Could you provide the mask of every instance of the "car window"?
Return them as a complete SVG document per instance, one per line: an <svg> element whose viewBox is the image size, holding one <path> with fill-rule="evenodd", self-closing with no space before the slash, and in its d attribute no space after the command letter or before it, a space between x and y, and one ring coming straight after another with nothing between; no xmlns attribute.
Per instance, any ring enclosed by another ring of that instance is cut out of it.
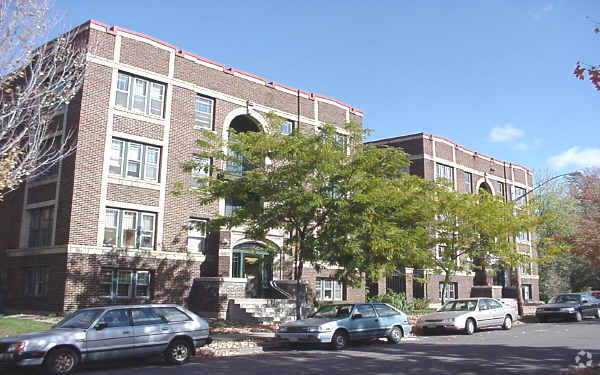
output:
<svg viewBox="0 0 600 375"><path fill-rule="evenodd" d="M60 328L74 328L85 329L89 328L91 324L95 321L102 312L104 312L104 309L89 309L75 312L74 314L67 317L57 324L55 327Z"/></svg>
<svg viewBox="0 0 600 375"><path fill-rule="evenodd" d="M489 304L490 309L495 309L502 308L502 306L498 301L489 299L491 300L487 300L488 306Z"/></svg>
<svg viewBox="0 0 600 375"><path fill-rule="evenodd" d="M358 305L357 306L357 310L355 311L361 314L363 318L367 318L376 317L375 311L371 305L364 304Z"/></svg>
<svg viewBox="0 0 600 375"><path fill-rule="evenodd" d="M319 310L309 317L318 318L347 318L350 314L354 305L350 304L346 304L344 305L325 305L318 309Z"/></svg>
<svg viewBox="0 0 600 375"><path fill-rule="evenodd" d="M138 309L131 309L132 314L133 322L135 326L146 325L160 324L165 322L161 316L154 312L152 308L142 308Z"/></svg>
<svg viewBox="0 0 600 375"><path fill-rule="evenodd" d="M490 308L490 307L487 300L484 299L479 301L479 309L480 311L489 310Z"/></svg>
<svg viewBox="0 0 600 375"><path fill-rule="evenodd" d="M164 307L162 308L155 308L152 310L169 322L178 322L189 321L192 319L182 311L174 307Z"/></svg>
<svg viewBox="0 0 600 375"><path fill-rule="evenodd" d="M576 304L580 302L580 295L574 294L563 294L552 298L550 302L550 303L563 304Z"/></svg>
<svg viewBox="0 0 600 375"><path fill-rule="evenodd" d="M105 313L100 319L98 323L105 323L107 328L116 327L124 327L130 325L128 314L126 309L120 309L116 310L111 310Z"/></svg>
<svg viewBox="0 0 600 375"><path fill-rule="evenodd" d="M383 304L375 304L374 306L377 313L380 317L385 317L390 316L397 315L400 313L388 306Z"/></svg>
<svg viewBox="0 0 600 375"><path fill-rule="evenodd" d="M442 306L439 310L440 311L474 311L476 306L477 306L477 301L475 300L457 300L449 302L448 302Z"/></svg>

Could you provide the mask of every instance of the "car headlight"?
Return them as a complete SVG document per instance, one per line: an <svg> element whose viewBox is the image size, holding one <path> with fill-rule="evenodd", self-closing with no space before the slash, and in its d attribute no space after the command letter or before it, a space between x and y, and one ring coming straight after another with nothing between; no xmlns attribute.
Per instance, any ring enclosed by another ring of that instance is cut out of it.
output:
<svg viewBox="0 0 600 375"><path fill-rule="evenodd" d="M8 346L7 352L15 352L19 353L24 351L25 349L26 343L24 342L15 342L17 343L13 343Z"/></svg>
<svg viewBox="0 0 600 375"><path fill-rule="evenodd" d="M567 312L574 312L575 310L574 308L570 307L568 308L561 308L560 311Z"/></svg>
<svg viewBox="0 0 600 375"><path fill-rule="evenodd" d="M319 327L319 332L328 332L332 331L332 328L330 327Z"/></svg>
<svg viewBox="0 0 600 375"><path fill-rule="evenodd" d="M308 332L319 332L319 327L309 327L305 330Z"/></svg>

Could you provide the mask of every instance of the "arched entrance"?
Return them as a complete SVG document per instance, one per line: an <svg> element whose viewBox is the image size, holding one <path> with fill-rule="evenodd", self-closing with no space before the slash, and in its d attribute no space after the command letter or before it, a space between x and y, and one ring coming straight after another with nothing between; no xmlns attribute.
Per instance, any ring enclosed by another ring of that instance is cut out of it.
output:
<svg viewBox="0 0 600 375"><path fill-rule="evenodd" d="M238 278L247 278L246 291L246 298L271 298L271 288L270 283L273 277L273 255L267 251L266 246L256 242L245 242L234 247L232 251L232 276Z"/></svg>
<svg viewBox="0 0 600 375"><path fill-rule="evenodd" d="M493 194L492 190L490 186L487 182L483 182L479 187L479 192L486 192L490 194Z"/></svg>

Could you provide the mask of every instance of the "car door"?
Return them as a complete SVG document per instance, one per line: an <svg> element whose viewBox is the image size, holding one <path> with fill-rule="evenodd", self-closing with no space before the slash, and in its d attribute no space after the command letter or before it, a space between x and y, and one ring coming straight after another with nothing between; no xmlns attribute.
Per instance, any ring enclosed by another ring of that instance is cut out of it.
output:
<svg viewBox="0 0 600 375"><path fill-rule="evenodd" d="M480 299L478 306L478 311L476 315L477 327L487 327L493 324L492 315L490 310L490 306L487 299Z"/></svg>
<svg viewBox="0 0 600 375"><path fill-rule="evenodd" d="M167 323L160 315L156 313L152 307L146 307L142 308L132 308L131 313L135 337L134 341L135 347L135 351L137 355L151 355L157 353L162 353L168 346L170 335L170 329Z"/></svg>
<svg viewBox="0 0 600 375"><path fill-rule="evenodd" d="M502 304L496 300L492 299L488 299L487 302L488 302L490 317L490 325L495 326L502 325L504 321L504 310Z"/></svg>
<svg viewBox="0 0 600 375"><path fill-rule="evenodd" d="M126 357L134 354L134 331L131 325L129 309L119 308L106 311L99 319L97 323L86 332L86 341L87 359L91 360L110 359Z"/></svg>
<svg viewBox="0 0 600 375"><path fill-rule="evenodd" d="M350 325L350 335L351 339L366 339L374 337L377 337L377 333L379 328L379 320L371 304L357 304L352 315Z"/></svg>
<svg viewBox="0 0 600 375"><path fill-rule="evenodd" d="M582 308L582 313L583 315L592 316L596 314L596 309L597 307L595 301L597 300L590 295L581 295L580 299Z"/></svg>
<svg viewBox="0 0 600 375"><path fill-rule="evenodd" d="M379 325L377 335L378 337L382 337L386 336L393 325L399 323L399 319L400 313L395 310L389 306L384 304L373 304L373 308L374 307L378 316L378 321Z"/></svg>

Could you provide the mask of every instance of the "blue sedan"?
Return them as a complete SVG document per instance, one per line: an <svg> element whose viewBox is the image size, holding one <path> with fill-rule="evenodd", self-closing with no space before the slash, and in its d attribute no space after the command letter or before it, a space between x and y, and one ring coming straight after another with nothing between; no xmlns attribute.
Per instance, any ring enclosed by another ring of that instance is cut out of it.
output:
<svg viewBox="0 0 600 375"><path fill-rule="evenodd" d="M359 340L385 337L392 343L400 343L403 337L412 331L408 322L406 314L385 303L361 303L359 304L337 304L324 306L306 319L287 323L281 326L277 334L277 338L293 343L327 343L337 350L344 348L350 340Z"/></svg>

